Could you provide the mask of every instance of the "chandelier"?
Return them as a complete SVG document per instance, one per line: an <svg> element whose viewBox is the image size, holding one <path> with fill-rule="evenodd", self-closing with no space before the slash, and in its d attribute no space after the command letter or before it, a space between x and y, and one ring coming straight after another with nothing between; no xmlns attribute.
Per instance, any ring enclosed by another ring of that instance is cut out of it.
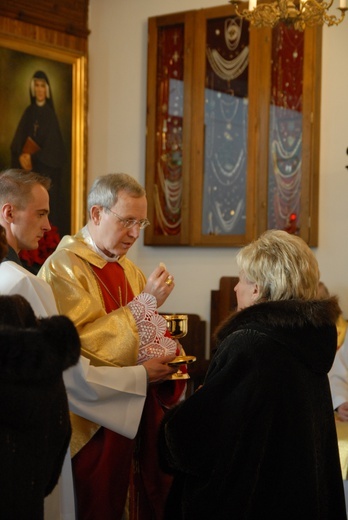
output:
<svg viewBox="0 0 348 520"><path fill-rule="evenodd" d="M282 22L288 25L293 25L295 29L302 31L307 27L325 24L329 26L340 24L343 20L347 9L347 0L340 0L340 4L338 8L341 12L340 17L333 15L329 15L327 12L333 4L333 0L328 2L313 0L300 0L296 1L286 0L277 0L272 3L261 3L257 4L257 0L249 0L249 9L239 10L239 0L228 0L235 8L235 14L239 17L247 20L252 25L256 27L273 27Z"/></svg>

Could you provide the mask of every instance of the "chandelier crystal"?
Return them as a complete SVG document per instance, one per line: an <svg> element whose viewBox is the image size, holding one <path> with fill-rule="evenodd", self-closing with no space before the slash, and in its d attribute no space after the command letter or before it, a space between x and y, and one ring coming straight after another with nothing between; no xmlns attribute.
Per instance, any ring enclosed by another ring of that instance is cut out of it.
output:
<svg viewBox="0 0 348 520"><path fill-rule="evenodd" d="M329 15L328 11L333 4L333 0L328 2L313 0L301 0L297 1L285 0L277 0L272 3L261 3L257 4L257 0L249 0L249 9L239 10L240 1L236 0L228 0L235 8L235 13L238 17L248 20L253 27L273 27L282 22L288 25L293 25L295 29L302 31L307 27L325 24L329 26L340 24L343 20L347 9L347 0L340 0L340 4L338 8L341 12L340 16Z"/></svg>

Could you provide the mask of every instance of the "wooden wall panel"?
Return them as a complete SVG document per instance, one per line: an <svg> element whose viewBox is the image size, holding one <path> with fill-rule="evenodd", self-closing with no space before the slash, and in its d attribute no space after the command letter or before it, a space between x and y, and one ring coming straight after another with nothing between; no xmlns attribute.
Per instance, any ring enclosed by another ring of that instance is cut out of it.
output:
<svg viewBox="0 0 348 520"><path fill-rule="evenodd" d="M88 34L88 0L61 0L57 1L47 0L36 0L35 2L28 0L0 0L0 15L11 20L45 28L80 37L87 38ZM12 26L17 28L17 30L23 30L21 24Z"/></svg>

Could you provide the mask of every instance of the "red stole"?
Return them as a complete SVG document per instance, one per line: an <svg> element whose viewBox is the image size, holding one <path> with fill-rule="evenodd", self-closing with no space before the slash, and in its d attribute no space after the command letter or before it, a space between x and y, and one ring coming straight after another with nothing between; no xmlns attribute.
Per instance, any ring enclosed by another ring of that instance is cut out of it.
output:
<svg viewBox="0 0 348 520"><path fill-rule="evenodd" d="M165 500L173 478L161 472L158 463L156 443L158 428L164 414L164 406L170 406L176 403L183 390L183 382L168 381L159 385L149 386L139 430L135 441L102 427L72 460L76 492L77 516L78 520L118 520L122 518L127 496L128 486L130 493L130 520L162 520ZM120 306L125 305L135 297L122 267L117 263L108 263L102 270L92 265L103 296L106 311L110 312Z"/></svg>

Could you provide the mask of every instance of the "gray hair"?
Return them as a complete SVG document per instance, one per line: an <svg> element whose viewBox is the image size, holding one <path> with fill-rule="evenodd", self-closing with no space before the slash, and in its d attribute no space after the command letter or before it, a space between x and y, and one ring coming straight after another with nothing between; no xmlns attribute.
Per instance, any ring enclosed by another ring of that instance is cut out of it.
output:
<svg viewBox="0 0 348 520"><path fill-rule="evenodd" d="M108 208L113 207L117 201L119 192L124 191L129 195L136 198L142 197L146 195L145 189L132 177L130 175L123 173L111 173L97 178L94 182L89 192L87 200L87 205L88 213L90 213L91 208L96 205Z"/></svg>
<svg viewBox="0 0 348 520"><path fill-rule="evenodd" d="M31 171L20 169L10 169L0 172L0 205L2 206L7 203L11 203L21 209L25 208L30 199L33 186L40 184L48 191L49 191L51 184L50 178Z"/></svg>
<svg viewBox="0 0 348 520"><path fill-rule="evenodd" d="M256 240L239 251L236 260L240 270L250 282L257 283L259 290L259 296L258 301L265 300L275 301L279 300L296 299L308 300L316 297L320 276L318 263L313 253L304 240L299 237L280 230L269 230L264 233Z"/></svg>

